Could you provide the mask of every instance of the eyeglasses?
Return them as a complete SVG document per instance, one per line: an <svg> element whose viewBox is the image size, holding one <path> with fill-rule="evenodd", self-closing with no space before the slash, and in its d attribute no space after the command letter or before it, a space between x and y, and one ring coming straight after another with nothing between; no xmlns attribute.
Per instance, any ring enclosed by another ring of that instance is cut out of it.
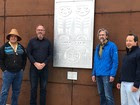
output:
<svg viewBox="0 0 140 105"><path fill-rule="evenodd" d="M99 34L99 36L106 36L106 34Z"/></svg>
<svg viewBox="0 0 140 105"><path fill-rule="evenodd" d="M36 29L36 31L44 31L46 30L40 29Z"/></svg>

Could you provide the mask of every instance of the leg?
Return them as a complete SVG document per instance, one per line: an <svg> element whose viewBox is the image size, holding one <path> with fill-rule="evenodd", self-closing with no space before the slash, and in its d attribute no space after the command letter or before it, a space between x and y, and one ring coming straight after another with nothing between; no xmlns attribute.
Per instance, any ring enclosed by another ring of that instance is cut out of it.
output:
<svg viewBox="0 0 140 105"><path fill-rule="evenodd" d="M30 71L30 78L31 90L30 103L30 105L37 105L37 93L38 81L38 77L39 79L38 74L38 70L34 67L31 66Z"/></svg>
<svg viewBox="0 0 140 105"><path fill-rule="evenodd" d="M103 85L103 81L101 76L97 76L96 78L97 84L98 92L100 96L100 105L106 105L106 101L104 89Z"/></svg>
<svg viewBox="0 0 140 105"><path fill-rule="evenodd" d="M23 71L18 71L20 72L14 73L15 75L14 82L13 80L12 87L12 98L11 101L12 99L11 105L18 105L18 97L20 92L22 81L23 75Z"/></svg>
<svg viewBox="0 0 140 105"><path fill-rule="evenodd" d="M128 97L126 92L127 88L126 84L124 83L126 82L122 82L121 85L121 105L128 105Z"/></svg>
<svg viewBox="0 0 140 105"><path fill-rule="evenodd" d="M45 67L40 73L40 105L46 105L46 89L48 77L48 71Z"/></svg>
<svg viewBox="0 0 140 105"><path fill-rule="evenodd" d="M13 80L13 76L14 78L13 74L7 71L4 71L3 74L3 81L2 88L0 96L0 105L6 105L6 103L8 95L9 90Z"/></svg>
<svg viewBox="0 0 140 105"><path fill-rule="evenodd" d="M132 92L132 90L131 89L134 83L132 82L128 82L126 83L127 85L126 89L127 91L128 101L128 105L140 105L139 99L140 95L139 97L140 94L140 90L139 90L136 92Z"/></svg>
<svg viewBox="0 0 140 105"><path fill-rule="evenodd" d="M114 100L112 89L113 83L108 81L110 80L110 77L109 76L103 76L103 81L105 94L106 100L107 105L115 105Z"/></svg>

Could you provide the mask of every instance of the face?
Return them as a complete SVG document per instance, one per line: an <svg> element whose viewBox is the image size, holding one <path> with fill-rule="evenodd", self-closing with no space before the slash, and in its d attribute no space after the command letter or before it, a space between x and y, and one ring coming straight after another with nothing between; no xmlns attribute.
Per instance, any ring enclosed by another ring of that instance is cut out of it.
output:
<svg viewBox="0 0 140 105"><path fill-rule="evenodd" d="M39 25L36 29L36 33L39 40L42 40L45 34L45 28L43 26Z"/></svg>
<svg viewBox="0 0 140 105"><path fill-rule="evenodd" d="M9 41L14 44L15 43L17 43L17 36L15 35L10 35Z"/></svg>
<svg viewBox="0 0 140 105"><path fill-rule="evenodd" d="M132 47L137 45L137 41L135 42L134 40L134 36L127 36L126 41L126 47L129 49L133 48Z"/></svg>
<svg viewBox="0 0 140 105"><path fill-rule="evenodd" d="M105 31L101 31L98 36L101 43L104 43L105 40L107 40L108 36L107 36Z"/></svg>

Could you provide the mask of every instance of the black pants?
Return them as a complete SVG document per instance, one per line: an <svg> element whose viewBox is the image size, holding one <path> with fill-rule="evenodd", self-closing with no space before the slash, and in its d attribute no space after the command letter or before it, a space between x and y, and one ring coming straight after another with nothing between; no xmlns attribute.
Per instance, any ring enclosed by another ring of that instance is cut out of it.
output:
<svg viewBox="0 0 140 105"><path fill-rule="evenodd" d="M46 89L48 78L48 71L47 67L45 67L41 70L37 70L36 67L35 67L32 65L31 64L30 71L30 77L31 89L30 104L31 105L37 105L37 95L38 83L40 83L40 105L46 105Z"/></svg>

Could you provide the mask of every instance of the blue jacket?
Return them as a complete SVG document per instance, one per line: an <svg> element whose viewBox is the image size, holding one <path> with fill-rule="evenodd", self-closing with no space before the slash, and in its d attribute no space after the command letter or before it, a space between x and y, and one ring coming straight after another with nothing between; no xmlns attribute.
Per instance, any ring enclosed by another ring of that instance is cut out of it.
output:
<svg viewBox="0 0 140 105"><path fill-rule="evenodd" d="M94 65L92 73L92 76L115 76L116 74L116 73L118 66L118 51L117 47L113 42L109 41L108 41L103 48L102 55L100 58L99 53L99 49L100 45L97 45L95 52L94 59Z"/></svg>

